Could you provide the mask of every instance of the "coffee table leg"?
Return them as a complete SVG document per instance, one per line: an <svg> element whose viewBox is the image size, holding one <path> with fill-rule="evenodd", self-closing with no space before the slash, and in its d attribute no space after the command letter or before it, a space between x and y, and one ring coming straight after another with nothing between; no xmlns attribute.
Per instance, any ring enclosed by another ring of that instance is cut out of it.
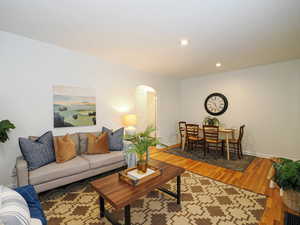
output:
<svg viewBox="0 0 300 225"><path fill-rule="evenodd" d="M181 176L179 176L181 175L177 176L177 192L175 193L162 187L161 187L157 189L177 199L177 204L180 204L181 202Z"/></svg>
<svg viewBox="0 0 300 225"><path fill-rule="evenodd" d="M105 209L104 198L100 196L99 198L100 208L100 216L101 218L105 216Z"/></svg>
<svg viewBox="0 0 300 225"><path fill-rule="evenodd" d="M180 204L181 202L181 176L177 176L177 204Z"/></svg>
<svg viewBox="0 0 300 225"><path fill-rule="evenodd" d="M130 209L130 205L126 205L125 208L125 216L124 214L125 218L125 225L130 225L131 223L131 216Z"/></svg>

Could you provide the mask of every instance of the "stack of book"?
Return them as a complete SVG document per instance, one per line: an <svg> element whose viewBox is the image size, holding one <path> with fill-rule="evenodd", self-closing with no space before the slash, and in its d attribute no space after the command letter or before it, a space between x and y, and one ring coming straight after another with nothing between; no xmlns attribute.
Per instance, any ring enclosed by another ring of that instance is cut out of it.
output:
<svg viewBox="0 0 300 225"><path fill-rule="evenodd" d="M163 170L150 166L148 166L147 171L144 173L142 173L138 172L137 168L130 168L120 172L119 175L119 179L131 185L136 186L144 183L161 175L162 171Z"/></svg>

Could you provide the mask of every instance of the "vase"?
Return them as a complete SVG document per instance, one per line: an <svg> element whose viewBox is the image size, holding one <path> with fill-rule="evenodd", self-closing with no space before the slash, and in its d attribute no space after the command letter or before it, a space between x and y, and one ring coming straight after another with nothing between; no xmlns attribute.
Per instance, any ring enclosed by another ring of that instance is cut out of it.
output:
<svg viewBox="0 0 300 225"><path fill-rule="evenodd" d="M148 165L147 161L143 160L138 160L137 165L137 171L139 174L143 174L147 172L147 169Z"/></svg>
<svg viewBox="0 0 300 225"><path fill-rule="evenodd" d="M284 193L283 194L282 199L285 205L289 208L297 212L300 212L300 192L299 192L292 190L286 190L282 192Z"/></svg>
<svg viewBox="0 0 300 225"><path fill-rule="evenodd" d="M143 154L141 155L138 155L137 168L137 172L141 174L143 174L147 172L148 162L148 151Z"/></svg>

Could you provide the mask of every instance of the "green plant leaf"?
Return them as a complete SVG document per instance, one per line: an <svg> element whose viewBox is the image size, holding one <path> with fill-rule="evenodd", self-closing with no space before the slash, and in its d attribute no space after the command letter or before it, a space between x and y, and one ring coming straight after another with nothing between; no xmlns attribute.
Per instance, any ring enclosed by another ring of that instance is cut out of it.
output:
<svg viewBox="0 0 300 225"><path fill-rule="evenodd" d="M0 142L4 143L5 142L9 139L8 134L7 134L10 130L11 129L15 129L15 125L13 124L8 120L4 120L0 121Z"/></svg>
<svg viewBox="0 0 300 225"><path fill-rule="evenodd" d="M151 135L156 129L152 126L148 126L145 130L145 131L132 135L127 135L126 134L125 139L129 140L133 143L131 148L127 152L136 153L139 158L141 158L144 154L148 152L149 147L155 146L157 145L161 145L165 146L165 145L161 143L159 139L155 137L152 137Z"/></svg>
<svg viewBox="0 0 300 225"><path fill-rule="evenodd" d="M296 191L300 191L300 165L299 161L294 161L289 159L281 158L279 163L273 163L273 167L275 168L275 174L273 179L282 189L287 190L291 189Z"/></svg>

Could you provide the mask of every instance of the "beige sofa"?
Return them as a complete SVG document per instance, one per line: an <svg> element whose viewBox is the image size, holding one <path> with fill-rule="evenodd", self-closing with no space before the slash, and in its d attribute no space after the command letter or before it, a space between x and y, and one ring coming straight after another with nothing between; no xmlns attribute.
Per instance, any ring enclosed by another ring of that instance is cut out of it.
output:
<svg viewBox="0 0 300 225"><path fill-rule="evenodd" d="M126 158L128 161L128 156L126 153L130 146L130 142L124 141L124 146L123 151L112 151L106 154L101 154L89 155L85 154L87 143L86 133L78 133L70 135L76 145L77 156L73 159L63 163L59 163L53 162L37 169L28 172L27 162L21 157L17 157L16 163L17 185L22 186L29 184L33 185L38 193L48 190L74 182L122 167L127 165Z"/></svg>

